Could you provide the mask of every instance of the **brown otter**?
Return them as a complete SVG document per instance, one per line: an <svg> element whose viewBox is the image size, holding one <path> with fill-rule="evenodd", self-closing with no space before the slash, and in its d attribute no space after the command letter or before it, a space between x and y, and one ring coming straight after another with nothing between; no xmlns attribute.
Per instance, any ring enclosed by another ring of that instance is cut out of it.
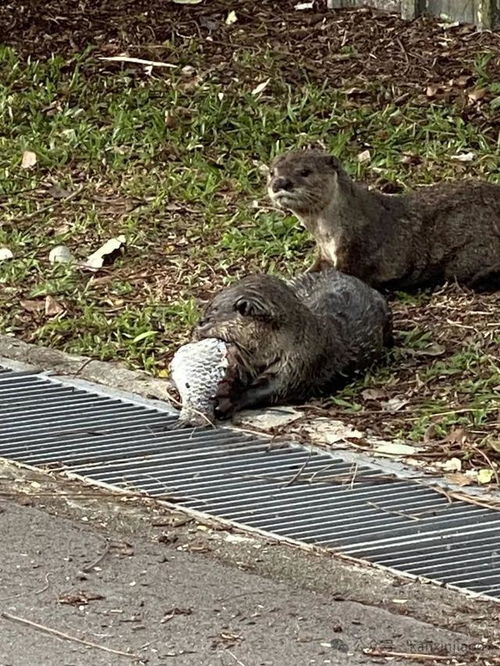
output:
<svg viewBox="0 0 500 666"><path fill-rule="evenodd" d="M500 273L500 185L479 181L470 181L438 184L404 195L386 195L377 191L371 191L351 179L336 158L321 150L310 149L287 153L278 157L271 166L268 183L268 193L272 201L281 208L291 210L316 239L319 255L309 271L321 270L324 266L333 265L339 270L358 277L372 286L402 289L435 284L454 279L468 285L493 286Z"/></svg>
<svg viewBox="0 0 500 666"><path fill-rule="evenodd" d="M252 275L223 290L209 304L193 335L194 339L217 338L235 346L238 360L232 376L220 384L216 398L218 402L216 416L227 417L232 412L246 407L289 402L299 402L332 389L347 377L373 363L392 340L391 316L385 300L379 293L354 277L330 269L321 273L307 273L287 282L269 275Z"/></svg>

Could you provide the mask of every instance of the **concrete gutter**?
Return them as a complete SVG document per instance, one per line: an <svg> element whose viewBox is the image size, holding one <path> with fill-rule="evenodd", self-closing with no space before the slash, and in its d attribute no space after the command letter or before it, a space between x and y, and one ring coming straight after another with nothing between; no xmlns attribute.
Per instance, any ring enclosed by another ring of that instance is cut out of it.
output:
<svg viewBox="0 0 500 666"><path fill-rule="evenodd" d="M450 493L457 493L460 499L479 498L493 508L500 509L500 491L489 490L481 487L470 486L466 488L446 482L442 477L442 469L432 470L428 464L422 464L417 458L417 447L414 454L396 457L377 453L378 447L392 443L380 438L368 435L341 421L313 416L307 412L290 407L277 407L268 409L244 411L238 414L226 426L249 431L264 436L272 436L275 440L281 437L323 449L339 451L347 461L360 464L376 465L386 473L406 478L422 478L424 474L428 475L428 482L446 489ZM98 361L86 356L75 355L45 347L33 345L12 337L0 335L0 365L2 358L19 363L35 371L47 372L56 377L91 382L119 391L136 394L147 399L160 400L172 407L176 407L177 401L167 380L155 378L142 371L128 369L119 363ZM358 441L363 443L364 450L355 445ZM410 452L412 447L407 445Z"/></svg>

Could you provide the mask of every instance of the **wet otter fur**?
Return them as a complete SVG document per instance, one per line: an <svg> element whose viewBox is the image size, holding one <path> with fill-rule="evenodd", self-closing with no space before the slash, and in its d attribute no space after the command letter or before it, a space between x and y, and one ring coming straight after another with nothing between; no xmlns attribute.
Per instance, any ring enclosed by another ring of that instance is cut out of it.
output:
<svg viewBox="0 0 500 666"><path fill-rule="evenodd" d="M347 174L337 159L322 150L309 149L282 154L274 161L269 172L268 193L272 201L281 208L291 210L317 241L318 257L309 270L314 272L333 265L339 270L357 277L377 288L404 289L435 285L451 279L475 288L500 288L500 185L479 181L468 181L438 184L401 195L387 195L354 182Z"/></svg>
<svg viewBox="0 0 500 666"><path fill-rule="evenodd" d="M208 306L193 335L195 340L212 337L234 344L237 350L237 364L232 378L221 384L217 395L218 405L216 413L219 418L228 416L234 411L249 407L281 403L298 403L333 389L354 373L365 369L381 356L384 348L392 342L391 316L384 298L377 292L355 278L330 269L324 272L302 275L288 282L269 275L251 275L221 291Z"/></svg>

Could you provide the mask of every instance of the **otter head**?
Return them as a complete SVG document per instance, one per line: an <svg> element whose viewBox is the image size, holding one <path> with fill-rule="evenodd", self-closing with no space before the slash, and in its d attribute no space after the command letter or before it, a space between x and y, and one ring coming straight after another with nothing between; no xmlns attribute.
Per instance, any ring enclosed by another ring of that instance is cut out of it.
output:
<svg viewBox="0 0 500 666"><path fill-rule="evenodd" d="M272 202L281 208L290 210L300 216L311 214L317 214L329 205L332 200L336 195L339 176L345 174L338 160L324 151L316 149L307 149L299 151L294 151L278 156L271 165L269 172L267 188L268 194Z"/></svg>
<svg viewBox="0 0 500 666"><path fill-rule="evenodd" d="M292 290L281 280L269 275L253 275L245 278L220 292L207 307L193 334L194 339L217 338L236 346L239 351L240 360L247 368L257 372L281 359L302 332L303 327L294 324L296 318L300 316L305 307L301 304Z"/></svg>

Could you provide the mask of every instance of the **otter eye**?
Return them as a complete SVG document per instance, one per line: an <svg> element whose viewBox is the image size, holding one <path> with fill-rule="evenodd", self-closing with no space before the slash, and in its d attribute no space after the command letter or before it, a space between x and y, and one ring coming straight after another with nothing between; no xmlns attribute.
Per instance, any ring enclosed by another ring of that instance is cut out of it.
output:
<svg viewBox="0 0 500 666"><path fill-rule="evenodd" d="M308 177L312 173L311 169L305 168L300 171L300 176L304 177Z"/></svg>
<svg viewBox="0 0 500 666"><path fill-rule="evenodd" d="M234 306L234 310L238 312L239 314L243 316L247 316L250 314L251 308L250 303L245 299L242 298L235 302Z"/></svg>

